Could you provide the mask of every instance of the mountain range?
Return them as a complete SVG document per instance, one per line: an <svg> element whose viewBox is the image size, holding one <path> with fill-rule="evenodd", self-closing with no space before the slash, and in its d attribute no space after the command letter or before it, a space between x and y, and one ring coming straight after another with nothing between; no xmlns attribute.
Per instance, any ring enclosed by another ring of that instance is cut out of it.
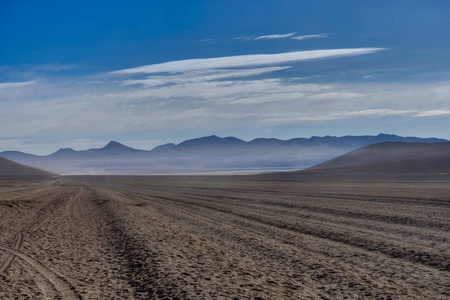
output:
<svg viewBox="0 0 450 300"><path fill-rule="evenodd" d="M135 149L114 141L110 142L102 148L77 151L70 148L63 148L49 155L40 156L16 151L8 151L0 152L0 156L20 163L62 174L154 174L195 171L237 169L288 168L294 168L301 169L318 164L353 150L369 145L386 142L431 143L445 142L447 140L434 138L403 137L395 135L380 134L375 136L347 136L339 137L331 136L304 138L295 138L288 140L283 140L272 138L258 138L248 142L234 137L224 137L210 136L187 140L176 145L172 143L158 146L151 150L145 150Z"/></svg>

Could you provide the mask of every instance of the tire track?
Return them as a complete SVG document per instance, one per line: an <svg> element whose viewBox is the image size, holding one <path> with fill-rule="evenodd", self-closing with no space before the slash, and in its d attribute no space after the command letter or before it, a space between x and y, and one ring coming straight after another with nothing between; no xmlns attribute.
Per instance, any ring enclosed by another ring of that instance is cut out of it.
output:
<svg viewBox="0 0 450 300"><path fill-rule="evenodd" d="M75 288L70 283L66 282L62 276L58 275L49 268L21 251L21 249L26 238L30 236L31 232L37 229L41 223L45 220L46 215L45 213L48 208L60 201L64 199L70 194L71 196L69 201L73 199L74 188L66 191L59 188L55 191L56 195L51 197L51 199L44 204L35 214L31 222L24 226L14 237L15 240L13 248L7 247L0 245L0 250L4 250L8 254L2 265L0 265L0 273L6 273L17 257L19 257L40 273L50 282L57 292L59 292L63 297L63 299L78 299L75 293Z"/></svg>
<svg viewBox="0 0 450 300"><path fill-rule="evenodd" d="M18 232L15 236L15 243L12 249L20 250L26 237L29 235L33 228L38 228L39 223L43 221L43 214L46 209L55 202L61 199L65 194L52 197L48 202L37 211L31 222L24 226L24 228ZM3 263L0 267L0 273L5 273L13 263L16 255L10 253Z"/></svg>
<svg viewBox="0 0 450 300"><path fill-rule="evenodd" d="M371 252L375 251L395 259L404 259L413 261L443 271L448 270L449 266L448 257L445 253L439 253L414 247L405 242L402 247L398 247L394 240L383 238L384 234L374 231L358 229L352 231L360 233L349 235L348 230L353 228L346 226L337 226L337 224L324 223L320 222L318 224L298 222L297 218L288 217L286 214L283 220L278 219L278 215L274 212L264 212L258 209L248 207L244 210L239 210L239 205L234 203L231 205L226 203L223 199L211 201L202 197L188 195L184 194L182 198L177 195L147 195L141 194L140 198L152 201L159 198L161 204L171 202L186 207L201 207L219 213L225 213L253 221L298 233L304 234L327 240L344 244L366 250Z"/></svg>
<svg viewBox="0 0 450 300"><path fill-rule="evenodd" d="M26 262L45 277L49 281L50 281L56 290L62 295L63 299L73 300L79 299L79 298L74 291L74 287L69 283L60 275L59 275L38 261L26 254L21 251L12 248L6 247L0 245L0 250L4 251L13 255L21 259Z"/></svg>
<svg viewBox="0 0 450 300"><path fill-rule="evenodd" d="M370 220L387 223L412 226L420 228L431 228L447 232L450 230L450 226L446 220L431 219L429 218L412 217L400 214L400 215L374 213L346 210L339 207L322 207L315 204L304 204L298 201L310 198L325 199L334 199L341 204L340 200L354 202L354 205L366 202L378 202L372 195L370 197L375 199L368 198L369 196L348 194L348 197L342 197L318 194L282 192L283 198L280 198L280 192L255 193L262 196L260 201L254 202L255 195L251 196L247 191L243 192L238 196L234 196L219 194L213 190L211 194L197 193L187 193L184 191L175 194L189 198L201 200L208 202L211 197L214 197L215 203L221 203L235 207L240 206L246 206L250 207L255 206L259 208L263 205L270 207L277 207L322 213L335 216L348 217L364 221ZM127 196L141 196L146 194L135 190L128 192ZM267 193L269 193L277 196L277 201L268 200ZM390 197L396 205L402 204L396 201L399 199L412 199L410 198L394 198ZM450 202L446 200L440 200L448 206ZM426 204L433 205L431 202ZM164 197L164 193L160 196ZM346 196L346 194L341 195Z"/></svg>
<svg viewBox="0 0 450 300"><path fill-rule="evenodd" d="M295 298L295 291L312 286L329 289L332 296L335 283L341 288L352 291L350 298L387 298L387 289L418 299L431 299L427 293L432 293L430 287L424 292L416 289L416 283L405 281L398 276L396 278L401 284L395 282L389 272L408 269L417 265L417 273L430 275L436 273L436 269L414 264L421 261L404 259L400 256L384 255L375 249L367 249L366 243L370 242L373 236L360 240L361 244L354 245L353 241L333 224L324 227L313 224L305 228L280 211L273 211L272 215L265 211L258 211L253 207L237 203L226 204L223 198L212 194L209 198L177 193L167 194L152 188L136 193L136 188L113 188L104 193L109 202L123 206L116 210L116 214L131 210L131 218L124 217L125 223L132 228L129 222L134 223L148 215L158 220L155 224L167 222L168 228L147 245L148 249L135 254L143 260L153 251L159 249L158 256L169 256L168 261L176 266L176 270L180 269L181 259L173 258L178 252L168 255L165 248L158 248L158 243L170 239L180 249L188 249L181 252L187 262L183 274L196 274L196 268L204 269L204 258L216 263L206 268L213 270L210 274L221 274L215 267L232 254L240 258L232 264L233 280L222 274L224 281L237 280L242 288L247 283L246 274L253 277L252 288L267 291L278 284L281 298ZM268 286L259 278L277 271L285 281L267 277L275 284ZM191 238L197 236L204 239L199 242L203 248L196 254L187 254L196 248L190 244ZM372 264L361 261L354 263L353 258L347 257L345 251L353 251L353 256L362 255L373 260ZM331 248L341 248L337 251L329 250L330 257L326 257L328 253L313 245L318 245L316 241ZM269 270L261 267L271 265L275 267ZM382 277L375 280L372 277L374 273ZM267 262L258 266L259 261ZM399 267L389 267L390 263ZM295 266L290 269L282 266ZM317 295L317 290L310 293Z"/></svg>

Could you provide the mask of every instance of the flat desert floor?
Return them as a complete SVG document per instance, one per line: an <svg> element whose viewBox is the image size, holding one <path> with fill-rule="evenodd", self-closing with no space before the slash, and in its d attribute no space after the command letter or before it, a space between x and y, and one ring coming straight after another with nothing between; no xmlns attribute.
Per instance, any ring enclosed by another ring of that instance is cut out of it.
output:
<svg viewBox="0 0 450 300"><path fill-rule="evenodd" d="M307 182L247 176L144 177L75 177L34 180L0 180L0 299L450 299L450 182L403 182L391 183Z"/></svg>

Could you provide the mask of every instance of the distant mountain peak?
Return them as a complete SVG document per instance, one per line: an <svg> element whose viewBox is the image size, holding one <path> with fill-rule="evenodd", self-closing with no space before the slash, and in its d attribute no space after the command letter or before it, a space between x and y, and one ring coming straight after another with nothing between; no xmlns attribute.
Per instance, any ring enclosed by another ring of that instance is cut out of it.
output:
<svg viewBox="0 0 450 300"><path fill-rule="evenodd" d="M207 146L210 147L216 147L233 145L242 144L246 144L246 142L237 138L233 137L228 137L222 138L215 135L210 135L212 136L207 136L193 139L187 140L177 145L177 147L203 147Z"/></svg>
<svg viewBox="0 0 450 300"><path fill-rule="evenodd" d="M104 148L108 148L117 147L124 146L124 145L116 141L110 141L108 144L103 147L104 150Z"/></svg>
<svg viewBox="0 0 450 300"><path fill-rule="evenodd" d="M74 149L70 148L62 148L58 150L53 154L62 153L75 153L76 151Z"/></svg>
<svg viewBox="0 0 450 300"><path fill-rule="evenodd" d="M112 150L116 151L125 150L130 151L130 150L134 151L135 149L132 148L124 145L116 141L110 141L107 145L100 149L102 150L106 150L110 151Z"/></svg>
<svg viewBox="0 0 450 300"><path fill-rule="evenodd" d="M71 148L62 148L51 154L51 156L56 157L68 157L76 154L78 152Z"/></svg>
<svg viewBox="0 0 450 300"><path fill-rule="evenodd" d="M190 141L194 141L203 140L201 141L210 140L221 140L223 139L215 135L209 135L211 136L206 136L198 138L191 139Z"/></svg>

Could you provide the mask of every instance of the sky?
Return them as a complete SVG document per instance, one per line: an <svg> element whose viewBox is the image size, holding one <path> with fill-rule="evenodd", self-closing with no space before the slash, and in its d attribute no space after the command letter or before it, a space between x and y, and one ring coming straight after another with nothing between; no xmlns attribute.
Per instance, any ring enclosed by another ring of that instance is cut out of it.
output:
<svg viewBox="0 0 450 300"><path fill-rule="evenodd" d="M15 150L37 154L49 154L61 148L71 147L77 150L100 147L113 140L141 149L150 149L162 144L210 135L233 136L246 140L262 137L285 139L296 137L393 134L408 136L450 138L450 1L440 0L341 0L279 0L151 1L137 0L119 1L1 0L0 5L0 151Z"/></svg>

